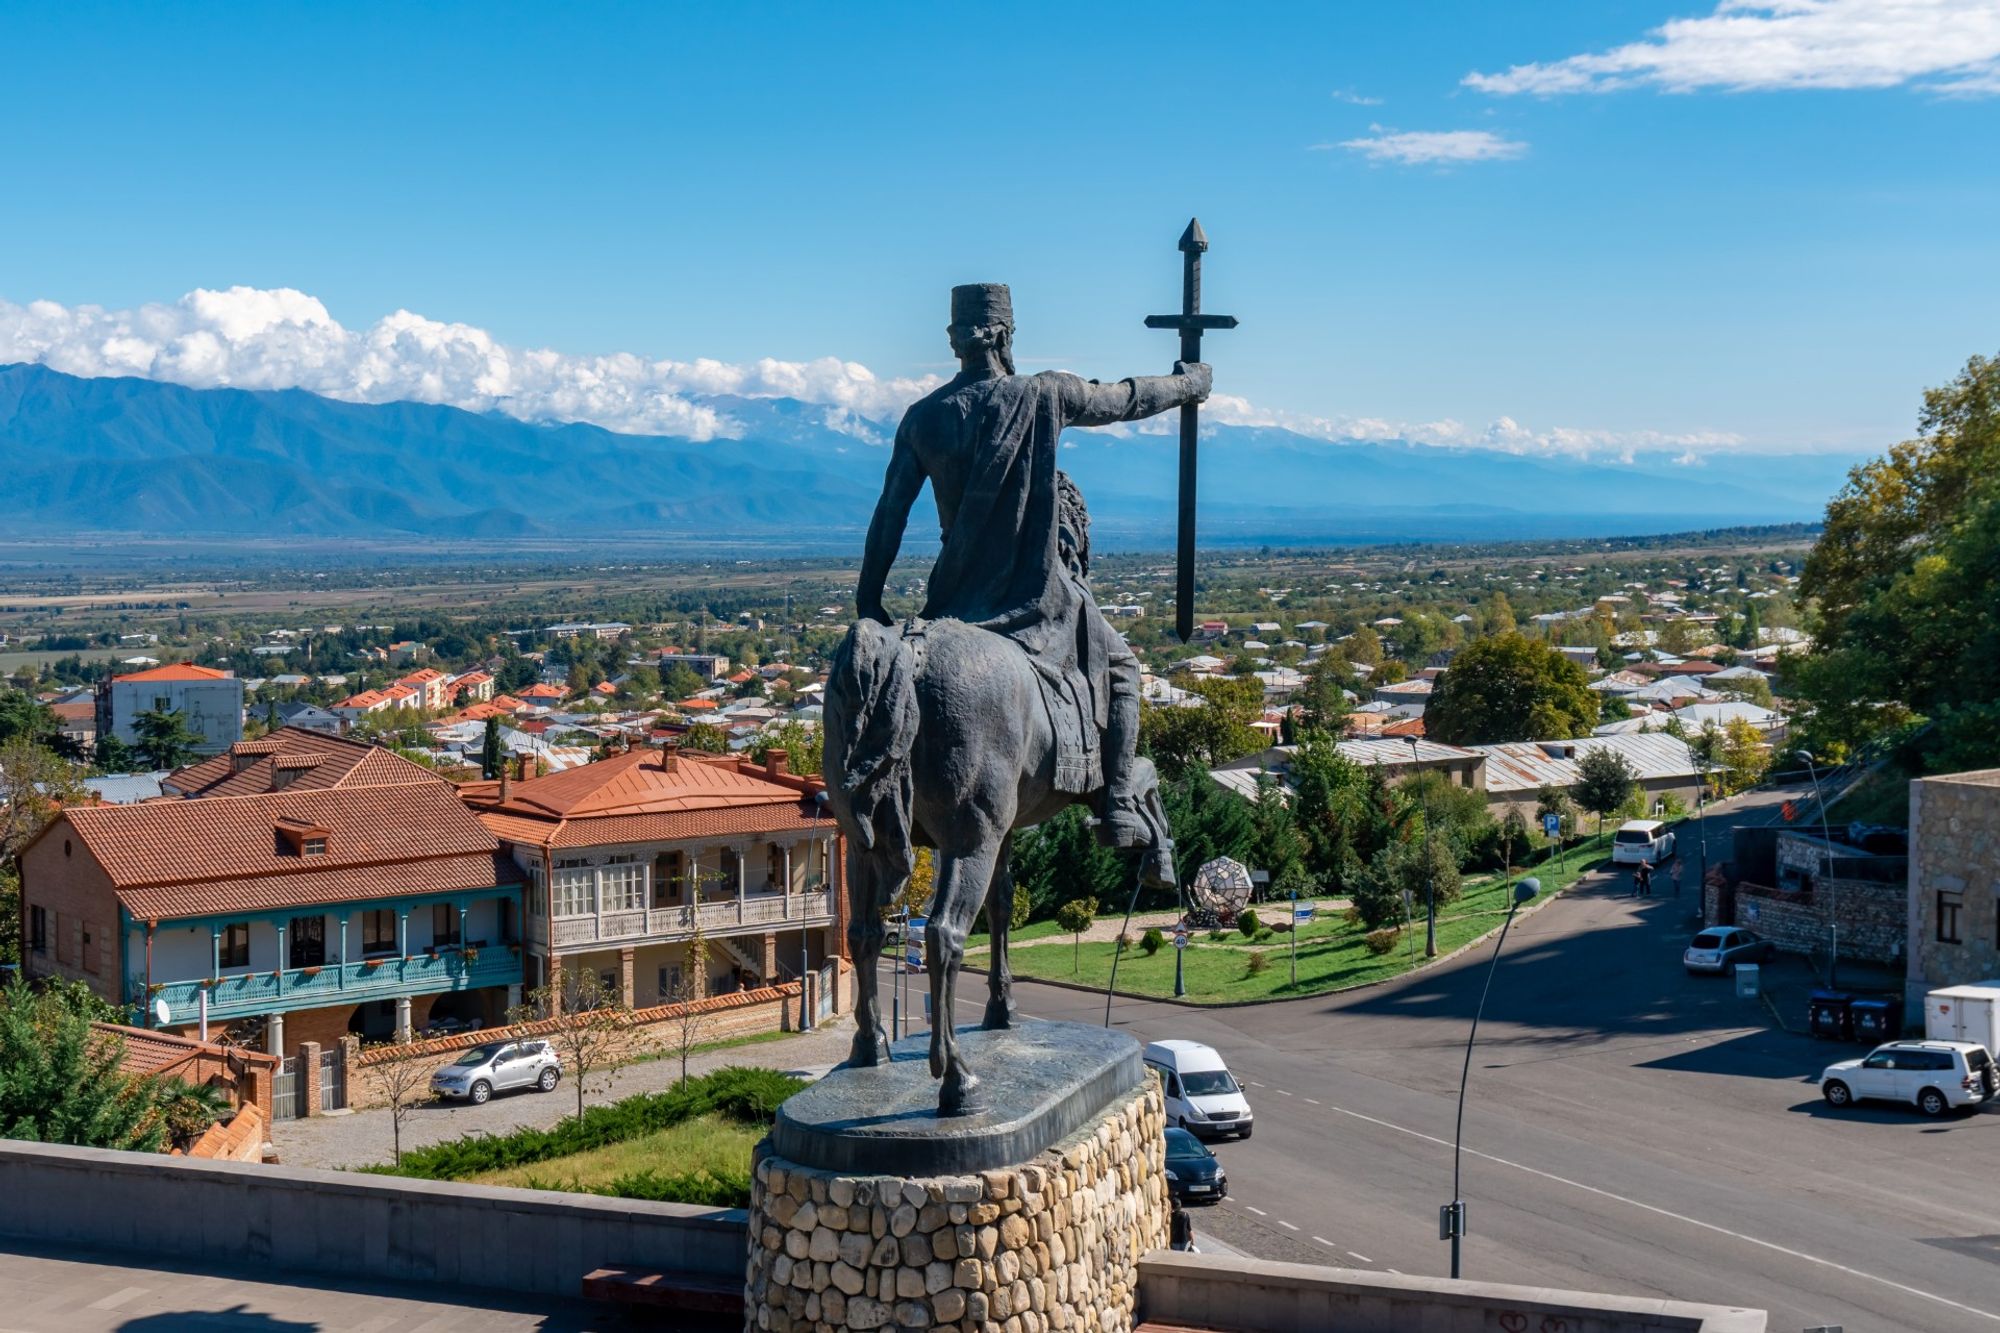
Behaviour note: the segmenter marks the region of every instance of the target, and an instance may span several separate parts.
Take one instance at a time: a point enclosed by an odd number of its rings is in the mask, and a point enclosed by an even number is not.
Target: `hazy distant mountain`
[[[712,398],[710,404],[742,426],[741,438],[706,441],[616,434],[590,425],[544,425],[420,404],[354,405],[299,391],[196,390],[142,379],[77,378],[32,365],[0,366],[0,526],[23,534],[124,533],[175,536],[437,537],[500,540],[533,536],[778,540],[850,546],[871,512],[894,423],[861,423],[866,439],[832,426],[827,408],[789,400]],[[1201,515],[1204,541],[1286,541],[1626,534],[1816,519],[1851,459],[1721,455],[1701,465],[1594,463],[1385,442],[1331,443],[1273,429],[1218,427],[1203,436]],[[1062,462],[1084,489],[1103,539],[1147,545],[1170,534],[1176,472],[1173,436],[1073,433]]]

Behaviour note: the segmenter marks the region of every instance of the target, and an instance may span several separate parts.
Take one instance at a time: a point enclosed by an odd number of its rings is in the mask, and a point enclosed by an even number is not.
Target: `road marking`
[[[1298,1232],[1300,1228],[1293,1224],[1279,1218],[1278,1225],[1294,1232]]]
[[[1352,1251],[1347,1251],[1348,1256],[1362,1263],[1373,1263],[1368,1257]]]
[[[1261,1217],[1268,1215],[1263,1210],[1249,1205],[1245,1205],[1246,1210]]]
[[[1318,1100],[1310,1098],[1304,1098],[1303,1100],[1308,1104],[1316,1106],[1323,1105]]]
[[[1275,1089],[1280,1095],[1291,1096],[1295,1095],[1290,1092],[1290,1091],[1283,1089]]]
[[[1338,1248],[1334,1243],[1318,1235],[1313,1235],[1309,1238],[1313,1241],[1329,1248]]]
[[[1872,1273],[1785,1246],[1533,1167],[1467,1147],[1464,1152],[1469,1155],[1702,1229],[1785,1256],[1816,1265],[1998,1323],[2000,1316]],[[1335,1106],[1330,1110],[1446,1148],[1454,1146],[1449,1141],[1349,1109]]]

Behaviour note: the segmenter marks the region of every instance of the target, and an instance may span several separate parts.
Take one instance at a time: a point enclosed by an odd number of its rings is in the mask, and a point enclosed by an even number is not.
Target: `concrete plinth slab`
[[[887,1173],[905,1177],[970,1173],[1022,1163],[1100,1115],[1114,1102],[1130,1096],[1146,1077],[1139,1044],[1127,1034],[1081,1024],[1029,1021],[1007,1031],[960,1028],[956,1036],[962,1056],[981,1078],[985,1110],[956,1117],[937,1116],[938,1084],[928,1070],[929,1034],[896,1043],[892,1063],[874,1068],[843,1066],[781,1105],[772,1133],[772,1148],[779,1156],[814,1169],[851,1174]]]

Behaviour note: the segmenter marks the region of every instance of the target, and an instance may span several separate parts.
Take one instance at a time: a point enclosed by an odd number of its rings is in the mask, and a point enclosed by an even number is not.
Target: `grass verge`
[[[571,1155],[536,1163],[480,1172],[466,1178],[470,1183],[732,1206],[747,1204],[751,1152],[767,1128],[711,1113],[663,1129]]]

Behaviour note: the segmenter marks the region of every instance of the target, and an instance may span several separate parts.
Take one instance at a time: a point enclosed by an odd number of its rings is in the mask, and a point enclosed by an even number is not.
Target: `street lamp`
[[[1459,1092],[1453,1147],[1453,1201],[1440,1210],[1440,1238],[1449,1240],[1451,1245],[1451,1277],[1457,1280],[1461,1275],[1461,1242],[1466,1230],[1466,1210],[1461,1191],[1461,1150],[1464,1106],[1470,1065],[1479,1023],[1508,930],[1519,906],[1533,899],[1540,891],[1539,879],[1529,876],[1515,885],[1508,912],[1499,935],[1469,1033]]]
[[[1425,824],[1424,848],[1427,903],[1425,954],[1427,959],[1436,957],[1434,867],[1432,857],[1432,823],[1427,790],[1421,794]],[[1419,756],[1420,740],[1416,736],[1404,737],[1411,748],[1413,768],[1412,781],[1421,781],[1421,762]]]
[[[1826,813],[1826,807],[1817,775],[1814,756],[1808,751],[1800,749],[1793,753],[1807,764],[1822,825],[1823,847],[1821,876],[1826,888],[1828,916],[1831,939],[1828,980],[1829,988],[1837,986],[1838,936],[1838,921],[1831,874],[1832,844]]]
[[[801,924],[801,958],[800,967],[801,995],[799,1017],[799,1030],[804,1033],[814,1030],[808,997],[807,974],[810,970],[808,932]],[[808,864],[809,870],[813,846],[818,846],[817,829],[828,799],[828,792],[824,786],[814,796],[813,818],[809,835]],[[822,878],[830,889],[830,875],[826,857],[822,852]]]

